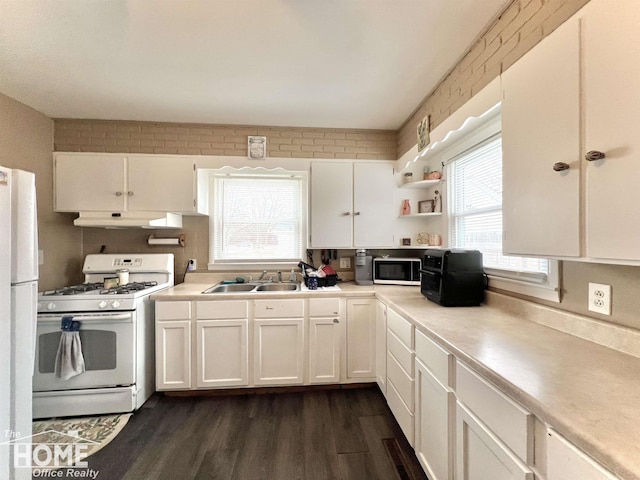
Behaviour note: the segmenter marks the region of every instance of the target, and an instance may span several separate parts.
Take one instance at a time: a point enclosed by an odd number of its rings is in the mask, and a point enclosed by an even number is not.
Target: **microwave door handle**
[[[99,323],[112,323],[116,322],[120,323],[133,322],[132,316],[129,312],[125,314],[121,314],[105,316],[95,316],[73,315],[72,314],[52,317],[40,317],[37,319],[38,323],[60,323],[63,317],[64,316],[72,316],[74,320],[82,322]]]

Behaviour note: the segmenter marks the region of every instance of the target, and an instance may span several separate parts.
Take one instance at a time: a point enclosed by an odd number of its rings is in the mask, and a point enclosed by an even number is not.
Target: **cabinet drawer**
[[[394,417],[400,426],[410,445],[413,447],[414,443],[414,417],[402,400],[395,386],[392,381],[387,381],[387,400],[389,407],[393,413]]]
[[[309,299],[309,315],[313,317],[325,317],[339,315],[340,311],[340,302],[338,298],[324,299],[314,298],[316,299]]]
[[[387,380],[393,383],[397,392],[400,396],[410,412],[414,412],[414,380],[406,372],[392,355],[388,354],[387,359]]]
[[[191,301],[168,301],[166,302],[156,302],[155,307],[155,314],[156,320],[166,320],[187,319],[191,318]]]
[[[452,375],[455,362],[454,361],[455,357],[426,336],[422,333],[416,330],[415,335],[415,355],[430,371],[435,378],[442,384],[453,388]]]
[[[414,374],[413,367],[414,369],[414,364],[413,360],[414,356],[413,352],[400,341],[393,332],[389,331],[387,333],[387,351],[394,356],[398,363],[399,363],[409,376],[413,378]]]
[[[391,309],[388,309],[387,320],[387,325],[389,330],[393,331],[396,335],[408,348],[413,349],[413,325],[408,321],[401,317],[398,313]]]
[[[526,462],[533,462],[533,415],[474,373],[462,363],[457,362],[456,381],[456,392],[459,399],[464,404],[520,458]]]
[[[255,318],[298,318],[304,316],[304,301],[301,299],[292,299],[288,300],[255,300]]]
[[[548,480],[580,479],[583,480],[614,480],[617,478],[607,471],[592,459],[557,433],[552,428],[548,428],[547,433],[547,443],[546,447],[547,463],[547,476]]]
[[[243,319],[248,318],[248,301],[198,301],[196,304],[196,317],[199,319]]]

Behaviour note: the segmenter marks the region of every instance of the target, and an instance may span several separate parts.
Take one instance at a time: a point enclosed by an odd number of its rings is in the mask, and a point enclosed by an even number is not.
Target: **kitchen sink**
[[[295,291],[299,290],[299,283],[271,283],[267,284],[259,285],[256,289],[257,292],[264,292],[285,291]]]
[[[251,291],[255,289],[256,285],[250,284],[218,284],[202,292],[202,293],[206,294],[215,293],[226,293],[247,292]]]
[[[241,293],[280,292],[296,291],[300,290],[300,283],[244,283],[242,284],[218,284],[211,287],[201,293],[206,294]]]

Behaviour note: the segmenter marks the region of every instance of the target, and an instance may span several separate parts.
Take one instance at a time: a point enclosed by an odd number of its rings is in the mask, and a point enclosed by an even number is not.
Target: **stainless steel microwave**
[[[420,258],[403,258],[377,257],[373,259],[373,282],[376,284],[416,285],[421,285],[420,272],[422,263]]]

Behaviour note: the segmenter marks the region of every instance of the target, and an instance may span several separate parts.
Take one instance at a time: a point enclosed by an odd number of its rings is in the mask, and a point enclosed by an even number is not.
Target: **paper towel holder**
[[[153,234],[148,236],[147,242],[149,246],[178,246],[185,247],[185,234],[181,234],[176,237],[157,237]]]

